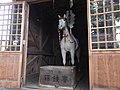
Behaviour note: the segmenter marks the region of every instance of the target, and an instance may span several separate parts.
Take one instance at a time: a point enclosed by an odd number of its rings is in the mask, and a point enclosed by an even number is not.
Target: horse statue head
[[[63,17],[62,17],[59,15],[58,14],[59,19],[59,23],[58,28],[61,29],[62,29],[67,26],[66,17],[65,13]]]

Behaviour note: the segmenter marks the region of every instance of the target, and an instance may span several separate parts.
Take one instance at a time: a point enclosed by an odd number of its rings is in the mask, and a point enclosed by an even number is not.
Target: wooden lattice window
[[[23,5],[21,4],[15,4],[13,5],[12,3],[7,5],[5,4],[0,4],[0,51],[20,51],[21,47],[20,49],[21,44],[21,40],[22,24],[22,14],[23,10],[22,9]]]
[[[90,3],[90,12],[91,28],[91,45],[93,50],[98,49],[96,50],[101,49],[103,50],[104,48],[105,50],[108,49],[119,49],[120,47],[120,0],[91,0]]]

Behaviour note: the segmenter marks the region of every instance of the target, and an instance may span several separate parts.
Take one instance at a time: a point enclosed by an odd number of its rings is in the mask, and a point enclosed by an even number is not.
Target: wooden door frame
[[[87,16],[88,30],[88,47],[89,57],[88,55],[89,59],[88,58],[89,62],[89,86],[90,90],[94,89],[93,88],[92,75],[92,65],[91,67],[92,64],[91,55],[92,57],[91,53],[92,55],[91,51],[90,46],[91,48],[90,41],[90,15],[89,17],[90,13],[90,9],[89,6],[90,8],[89,2],[90,4],[90,0],[86,0],[87,4]],[[26,49],[25,47],[27,47],[28,42],[28,33],[29,29],[28,31],[29,23],[29,17],[27,17],[27,25],[26,29],[27,35],[25,35],[26,41],[25,41],[24,52],[24,57],[23,68],[23,72],[22,79],[23,79],[22,83],[22,87],[24,87],[26,82],[26,70],[27,56],[27,48]],[[36,0],[15,0],[18,1],[24,1],[28,3],[30,4],[28,5],[33,4],[35,4],[45,2],[50,1],[52,0],[40,0],[42,1]],[[27,16],[29,16],[29,8],[28,11]]]
[[[23,47],[23,58],[22,69],[21,74],[22,74],[21,77],[22,81],[21,82],[21,87],[25,86],[26,80],[26,70],[27,56],[27,52],[28,40],[28,36],[29,22],[29,5],[25,0],[24,2],[25,10],[24,14],[25,16],[23,20],[25,21],[25,28],[24,26],[25,29],[24,30],[23,41],[24,39],[23,44],[24,44]],[[23,72],[24,73],[22,73],[22,72]]]
[[[45,2],[52,1],[50,0],[17,0],[15,1],[21,2],[25,2],[28,6],[27,10],[24,11],[27,11],[23,14],[27,16],[27,19],[26,17],[24,18],[26,22],[25,31],[26,33],[24,35],[25,42],[23,43],[25,43],[23,47],[24,50],[23,51],[24,53],[23,54],[24,58],[23,56],[22,70],[21,72],[24,72],[20,74],[22,74],[21,77],[21,81],[22,79],[21,83],[21,87],[25,87],[26,81],[26,74],[27,60],[27,50],[28,42],[28,38],[29,24],[29,13],[30,15],[29,11],[29,7],[30,9],[29,5],[34,4]]]
[[[21,22],[22,20],[21,25],[21,31],[20,36],[21,34],[20,43],[20,50],[18,51],[11,51],[13,50],[7,51],[5,51],[1,52],[3,51],[0,52],[1,56],[3,56],[7,55],[9,58],[8,59],[9,61],[10,57],[12,57],[16,55],[18,56],[16,56],[18,60],[19,60],[17,64],[20,65],[16,68],[18,68],[16,72],[18,72],[17,78],[16,82],[17,80],[17,84],[16,85],[12,85],[10,81],[9,84],[10,82],[10,85],[6,87],[12,88],[14,87],[15,88],[20,88],[21,84],[22,69],[22,66],[24,66],[24,70],[25,68],[25,65],[27,53],[27,47],[26,49],[27,45],[28,30],[28,18],[25,18],[26,13],[24,12],[27,12],[27,9],[25,5],[26,5],[26,4],[25,0],[23,3],[23,1],[21,2],[15,2],[1,3],[1,5],[5,6],[3,5],[7,5],[22,4],[23,5],[21,9],[22,11],[20,12],[23,12],[19,14],[22,15],[22,19]],[[23,74],[25,74],[25,69],[24,71]],[[26,26],[25,24],[26,21]],[[13,79],[15,78],[14,76]]]
[[[90,5],[90,0],[87,0],[87,16],[88,30],[88,51],[89,57],[88,55],[89,59],[88,58],[89,62],[88,60],[89,64],[89,86],[90,90],[93,90],[93,85],[92,72],[92,57],[91,46],[90,42],[91,42],[90,36],[91,38],[90,34],[91,36],[90,31],[91,30],[90,23],[90,7],[89,9]]]

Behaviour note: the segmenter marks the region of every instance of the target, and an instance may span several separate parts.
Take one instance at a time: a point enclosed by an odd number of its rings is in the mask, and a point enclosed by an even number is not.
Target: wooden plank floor
[[[40,87],[33,86],[31,87],[22,88],[19,90],[72,90],[74,89],[64,89],[56,88],[52,88]],[[81,87],[79,84],[74,90],[90,90],[86,87]]]
[[[43,87],[45,88],[41,87],[36,86],[38,85],[32,84],[30,85],[29,83],[29,85],[20,89],[12,89],[0,88],[0,90],[73,90],[71,89],[66,89],[52,88],[47,88]],[[75,89],[76,90],[89,90],[87,85],[84,85],[83,82],[79,82]]]

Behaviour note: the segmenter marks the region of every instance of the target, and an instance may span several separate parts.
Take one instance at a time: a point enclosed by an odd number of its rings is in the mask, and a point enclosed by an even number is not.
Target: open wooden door
[[[0,4],[0,87],[9,88],[20,88],[22,80],[21,76],[25,74],[25,67],[26,58],[27,46],[28,28],[28,5],[24,2],[14,2],[10,3]],[[22,73],[23,71],[24,73]]]
[[[89,36],[88,34],[89,40],[89,59],[90,83],[90,90],[95,90],[98,88],[100,89],[98,90],[103,90],[103,88],[107,88],[104,90],[119,90],[120,88],[120,4],[120,0],[87,0],[88,2],[88,28]]]

